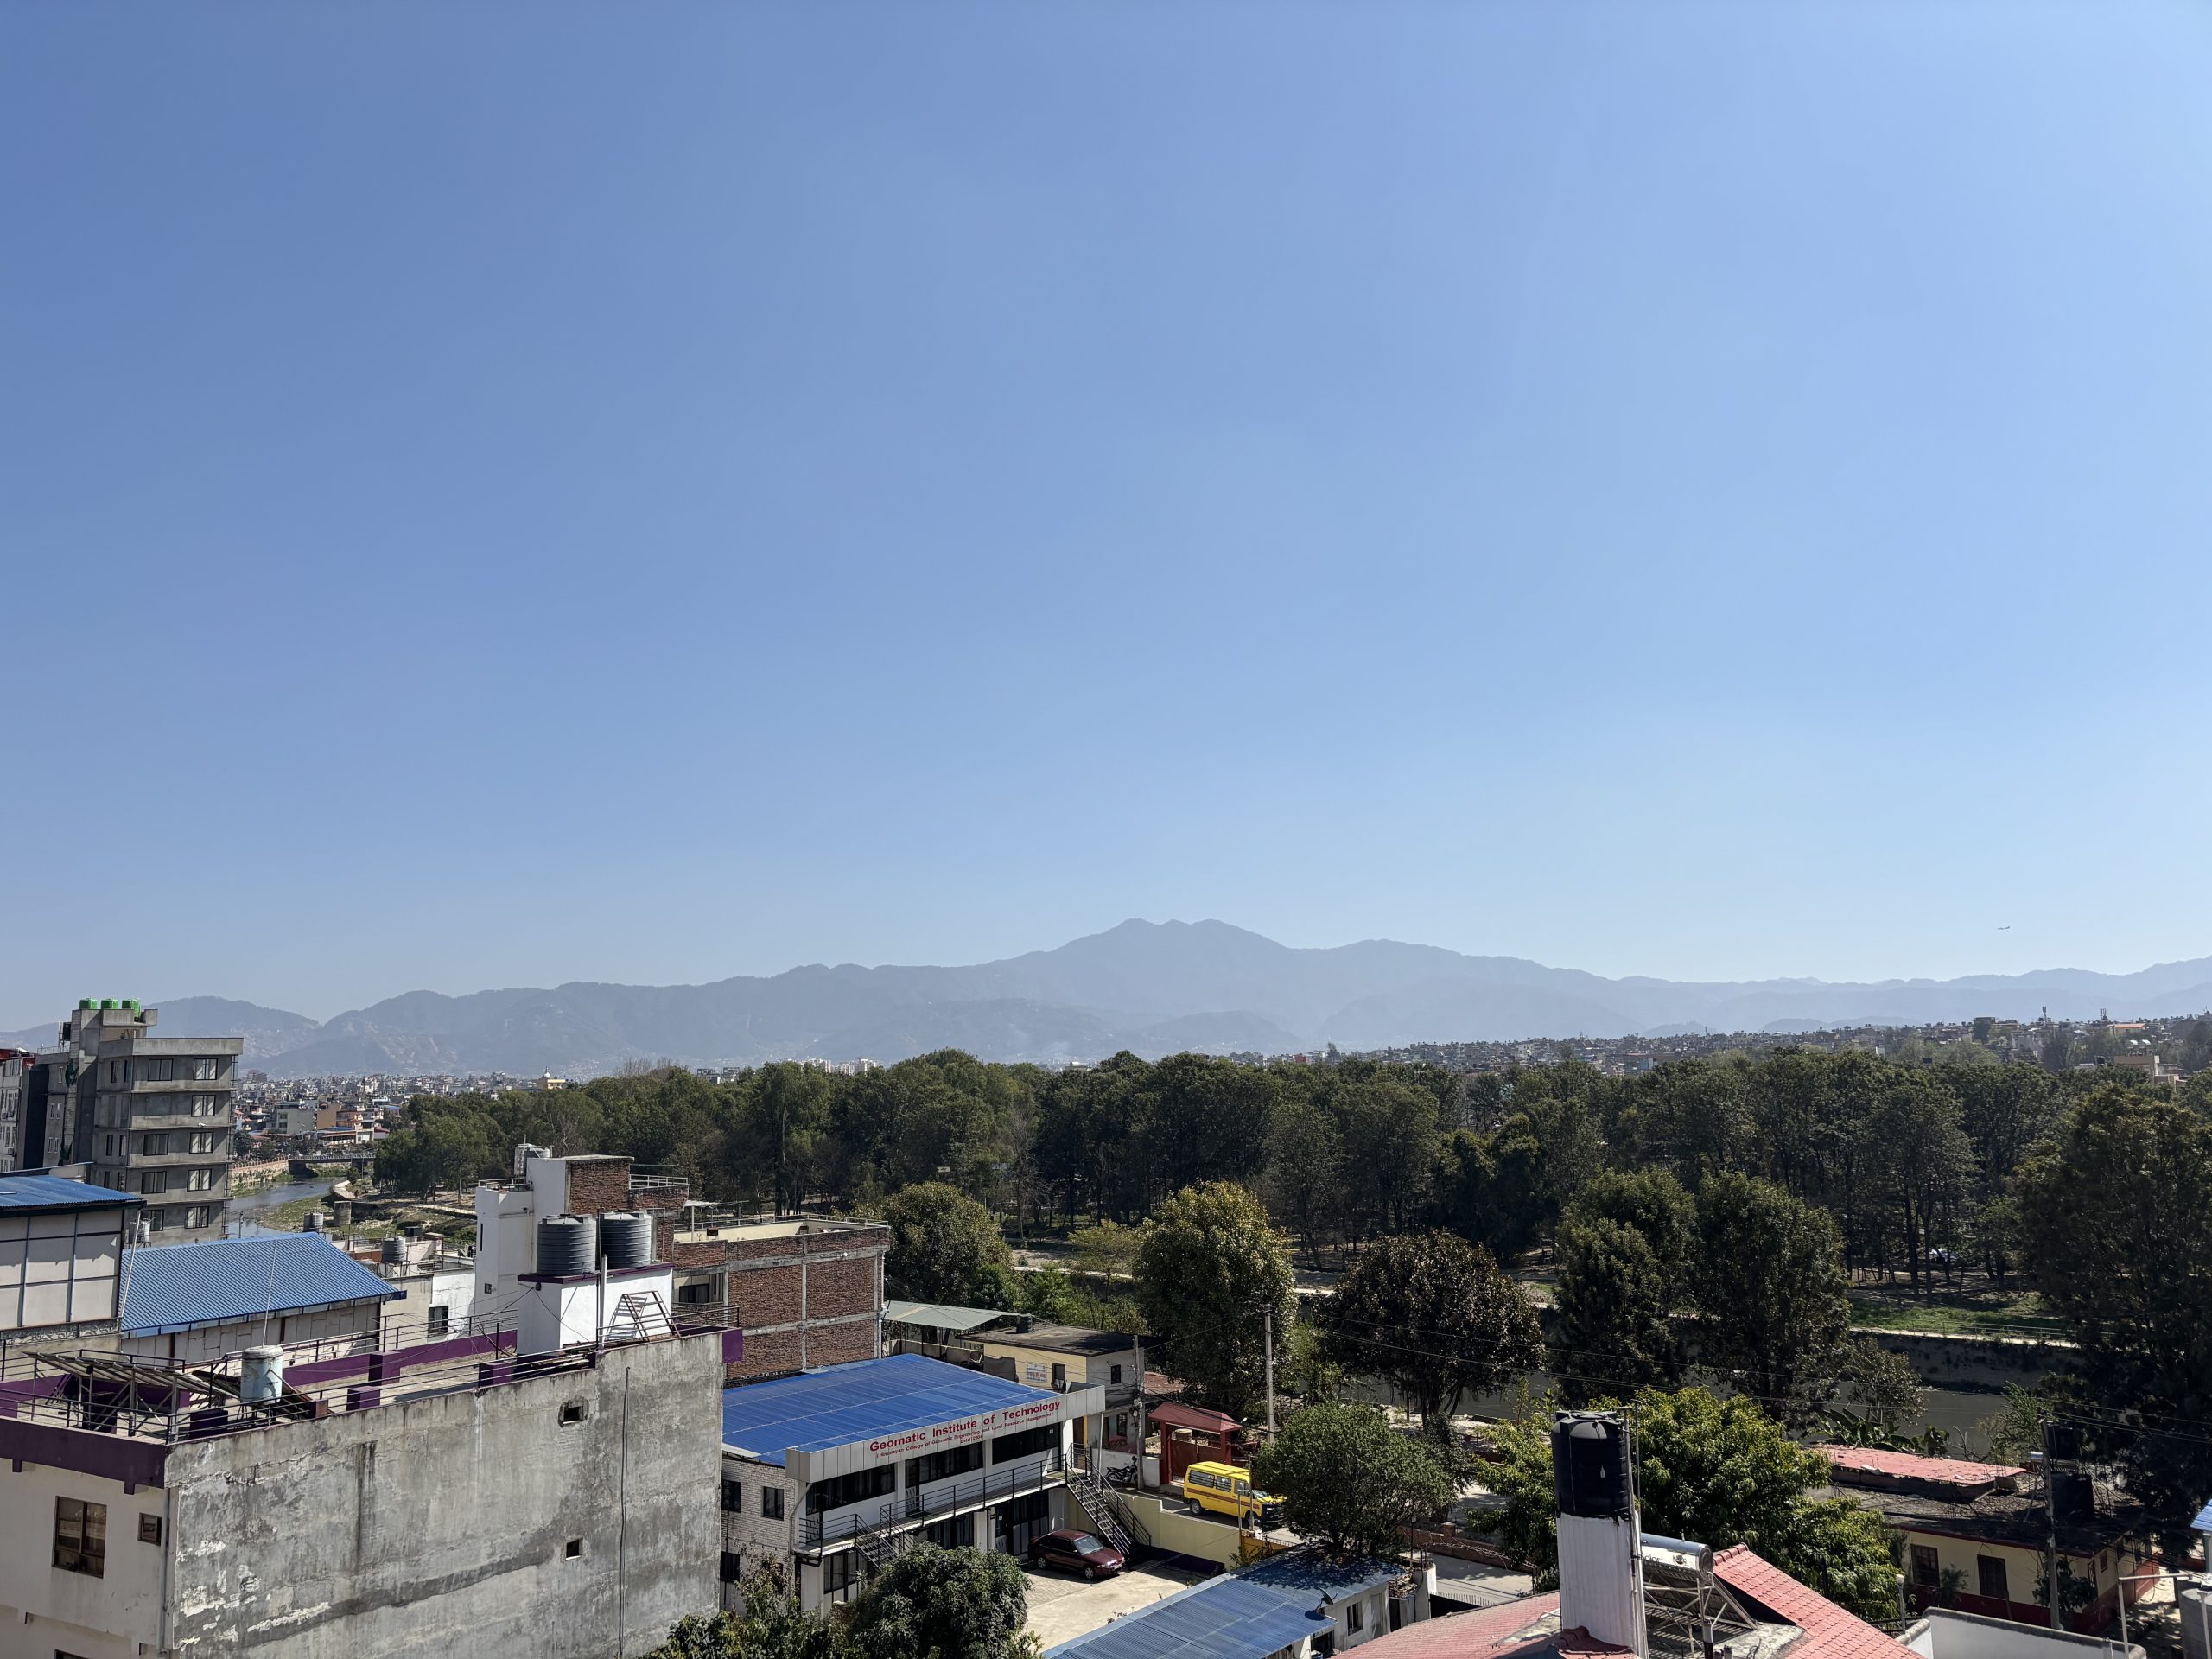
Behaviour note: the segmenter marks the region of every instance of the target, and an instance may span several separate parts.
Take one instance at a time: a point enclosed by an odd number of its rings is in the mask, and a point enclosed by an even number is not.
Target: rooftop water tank
[[[1560,1416],[1551,1436],[1558,1514],[1580,1517],[1625,1518],[1631,1511],[1625,1427],[1617,1418],[1596,1414],[1571,1414]]]
[[[610,1268],[641,1268],[651,1264],[655,1255],[652,1217],[644,1212],[609,1212],[599,1217],[601,1245]]]
[[[280,1346],[270,1345],[246,1348],[241,1357],[239,1398],[247,1403],[272,1402],[282,1395],[285,1352]]]
[[[405,1260],[404,1246],[402,1239],[394,1236],[383,1241],[380,1251],[380,1260],[386,1264],[403,1264]]]
[[[557,1216],[540,1221],[537,1230],[537,1273],[551,1276],[585,1275],[595,1270],[598,1229],[593,1217],[586,1216]]]
[[[321,1234],[324,1229],[324,1217],[320,1211],[311,1211],[307,1212],[303,1219],[303,1231],[313,1234]]]

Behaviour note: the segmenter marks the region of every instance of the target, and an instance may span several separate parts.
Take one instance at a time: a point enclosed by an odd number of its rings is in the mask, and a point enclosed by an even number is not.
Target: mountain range
[[[2062,968],[2020,975],[1835,983],[1802,978],[1719,983],[1620,978],[1382,939],[1315,950],[1289,947],[1221,922],[1129,922],[1056,948],[969,967],[810,966],[700,985],[650,987],[588,982],[450,995],[416,990],[325,1020],[226,999],[194,996],[158,1003],[163,1034],[242,1034],[248,1065],[279,1076],[430,1072],[592,1075],[637,1058],[709,1065],[798,1058],[894,1059],[953,1046],[993,1060],[1096,1059],[1126,1047],[1147,1057],[1180,1051],[1288,1052],[1333,1043],[1347,1052],[1429,1042],[1619,1036],[1689,1030],[1796,1032],[1859,1025],[1917,1025],[1992,1015],[2012,1018],[2183,1014],[2212,1007],[2212,957],[2171,963],[2120,976]],[[49,1046],[52,1025],[0,1035],[0,1046]]]

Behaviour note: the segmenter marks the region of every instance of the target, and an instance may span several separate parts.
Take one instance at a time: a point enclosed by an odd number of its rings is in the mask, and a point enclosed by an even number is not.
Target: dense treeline
[[[1969,1261],[2002,1282],[2016,1270],[2020,1224],[2012,1185],[2024,1159],[2087,1087],[2130,1077],[2113,1069],[2064,1073],[1980,1058],[1929,1061],[1789,1049],[1663,1065],[1637,1077],[1610,1077],[1579,1060],[1465,1077],[1422,1065],[1250,1065],[1186,1053],[1149,1064],[1127,1053],[1083,1071],[990,1065],[951,1050],[852,1077],[776,1063],[715,1084],[680,1069],[637,1070],[558,1091],[417,1098],[379,1156],[379,1179],[414,1190],[504,1173],[516,1142],[627,1154],[643,1166],[685,1176],[715,1201],[788,1210],[812,1201],[872,1211],[899,1189],[925,1181],[950,1185],[1029,1229],[1087,1219],[1132,1225],[1183,1188],[1223,1179],[1250,1186],[1306,1250],[1441,1226],[1510,1260],[1557,1233],[1565,1210],[1601,1171],[1667,1171],[1691,1192],[1723,1171],[1766,1180],[1834,1220],[1847,1267],[1891,1270],[1923,1287]]]

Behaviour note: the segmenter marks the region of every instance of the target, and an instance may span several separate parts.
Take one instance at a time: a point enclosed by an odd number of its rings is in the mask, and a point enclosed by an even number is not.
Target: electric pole
[[[1263,1307],[1263,1331],[1266,1407],[1267,1414],[1266,1428],[1271,1440],[1276,1431],[1274,1373],[1272,1338],[1272,1304]]]

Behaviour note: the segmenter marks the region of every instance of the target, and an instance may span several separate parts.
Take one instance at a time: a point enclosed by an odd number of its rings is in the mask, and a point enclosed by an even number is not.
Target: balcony
[[[820,1549],[879,1530],[903,1530],[985,1503],[1018,1497],[1064,1484],[1065,1459],[1058,1450],[1025,1459],[1007,1469],[988,1471],[918,1488],[906,1488],[878,1502],[823,1515],[802,1514],[797,1525],[801,1548]]]

